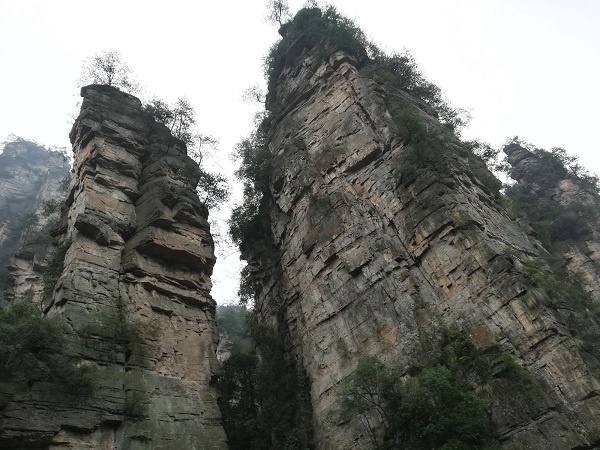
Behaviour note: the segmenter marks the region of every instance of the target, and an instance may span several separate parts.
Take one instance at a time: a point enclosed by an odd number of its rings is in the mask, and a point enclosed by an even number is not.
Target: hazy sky
[[[262,58],[278,37],[275,28],[263,22],[266,0],[231,0],[222,2],[172,0],[168,1],[0,0],[0,142],[10,133],[48,145],[69,146],[68,135],[78,97],[77,81],[83,59],[105,50],[116,49],[134,69],[147,94],[172,101],[181,96],[188,97],[197,110],[200,131],[220,139],[217,164],[231,175],[230,153],[235,143],[250,133],[255,107],[242,103],[240,93],[252,83],[262,82]],[[577,156],[589,170],[600,173],[600,158],[596,135],[600,128],[600,0],[371,0],[367,1],[339,0],[331,2],[344,14],[352,18],[383,49],[390,52],[410,49],[427,77],[443,88],[452,105],[470,109],[473,118],[465,136],[481,138],[498,147],[513,134],[546,148],[561,146]],[[220,259],[215,270],[213,297],[220,302],[234,300],[237,283],[237,253]],[[290,2],[294,12],[302,5],[301,1]]]

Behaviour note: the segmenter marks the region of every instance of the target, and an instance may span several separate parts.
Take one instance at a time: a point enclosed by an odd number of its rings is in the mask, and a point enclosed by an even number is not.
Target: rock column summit
[[[443,144],[447,155],[425,164],[413,163],[418,152],[407,131],[395,117],[405,110],[431,130],[441,127],[428,105],[403,91],[387,87],[373,80],[373,63],[358,60],[346,52],[314,46],[301,37],[292,44],[276,81],[277,92],[285,92],[287,102],[269,118],[268,141],[273,160],[269,193],[263,203],[261,215],[264,232],[246,238],[241,246],[258,290],[256,308],[261,321],[280,329],[292,356],[309,378],[317,449],[372,448],[369,433],[359,422],[335,419],[340,407],[339,391],[362,357],[372,356],[407,374],[443,360],[444,340],[449,330],[461,333],[480,352],[498,351],[499,359],[490,362],[490,379],[478,388],[484,395],[496,431],[505,448],[552,449],[596,448],[600,441],[600,385],[597,361],[577,334],[576,322],[598,332],[597,321],[587,321],[587,306],[536,285],[534,273],[546,264],[547,253],[526,222],[508,210],[497,192],[488,185],[493,175],[456,137]],[[515,384],[509,380],[511,370],[522,378]],[[380,424],[372,422],[374,433]]]
[[[198,167],[186,154],[185,145],[144,112],[139,99],[108,86],[91,85],[83,88],[81,112],[70,134],[75,160],[65,211],[55,234],[57,247],[63,250],[62,270],[52,294],[45,304],[46,315],[63,323],[67,334],[66,356],[83,369],[91,387],[88,391],[75,393],[57,382],[35,382],[26,393],[13,393],[5,402],[0,424],[0,448],[105,449],[217,450],[228,448],[216,402],[217,394],[214,385],[217,377],[215,303],[210,294],[212,269],[215,262],[213,243],[207,221],[207,211],[197,197]]]

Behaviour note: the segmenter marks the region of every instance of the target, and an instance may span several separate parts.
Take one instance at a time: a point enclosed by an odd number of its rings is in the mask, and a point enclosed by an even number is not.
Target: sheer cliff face
[[[534,400],[518,399],[509,384],[501,388],[487,387],[489,411],[503,444],[535,449],[568,449],[588,445],[597,437],[595,428],[600,418],[599,383],[564,318],[571,305],[557,304],[549,293],[537,293],[538,300],[532,306],[525,266],[546,252],[531,235],[531,229],[510,216],[486,186],[481,162],[455,141],[448,142],[455,154],[440,165],[409,163],[414,152],[406,131],[391,118],[399,111],[408,109],[427,123],[436,123],[425,104],[400,91],[389,90],[375,83],[368,75],[369,70],[341,51],[323,57],[321,51],[302,48],[298,39],[279,78],[289,101],[270,123],[269,146],[274,158],[269,195],[262,216],[269,238],[247,239],[242,245],[259,289],[256,308],[262,320],[284,330],[293,355],[309,376],[317,447],[324,449],[371,448],[368,433],[357,423],[336,421],[341,383],[355,368],[360,356],[371,355],[403,371],[440,361],[444,330],[458,328],[481,350],[498,344],[510,358],[529,372],[542,389]]]
[[[215,260],[206,211],[196,196],[197,166],[186,154],[185,146],[143,112],[138,99],[107,86],[84,87],[81,113],[71,132],[75,161],[65,212],[58,227],[57,245],[66,251],[62,271],[46,309],[47,315],[64,323],[68,339],[67,356],[78,361],[78,366],[86,368],[92,387],[91,392],[74,394],[57,384],[34,383],[28,393],[15,393],[4,409],[0,429],[0,447],[8,445],[42,448],[219,449],[226,448],[213,382],[217,372],[215,319],[215,304],[210,295],[210,277]]]
[[[11,142],[7,143],[0,157],[0,270],[3,274],[3,285],[0,289],[0,297],[4,292],[4,288],[8,288],[7,297],[26,297],[37,303],[41,300],[42,283],[41,278],[46,251],[50,242],[49,227],[57,215],[43,207],[50,202],[60,202],[64,197],[63,182],[69,177],[69,166],[66,157],[60,153],[50,151],[37,143],[18,138]],[[10,277],[7,269],[10,265]]]

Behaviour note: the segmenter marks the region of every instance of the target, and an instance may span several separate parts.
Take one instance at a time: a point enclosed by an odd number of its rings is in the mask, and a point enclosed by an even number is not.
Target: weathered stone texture
[[[51,223],[58,217],[58,209],[54,212],[44,210],[44,206],[50,202],[60,202],[64,196],[62,185],[69,175],[69,165],[66,157],[62,154],[48,149],[34,142],[16,137],[12,142],[7,143],[0,158],[0,271],[9,270],[10,275],[4,282],[6,291],[0,287],[0,300],[5,295],[7,299],[24,298],[37,304],[41,303],[43,287],[42,276],[47,249],[51,241],[49,230]]]
[[[456,160],[442,172],[426,167],[408,169],[407,157],[410,147],[392,116],[406,107],[426,121],[434,122],[426,105],[402,92],[386,92],[365,74],[366,68],[342,51],[323,58],[321,53],[306,48],[289,58],[278,80],[291,100],[272,120],[268,144],[274,156],[270,198],[263,216],[270,240],[250,239],[243,243],[243,251],[259,286],[257,309],[263,321],[287,328],[292,352],[309,376],[317,446],[321,449],[370,448],[369,436],[358,423],[340,423],[336,418],[339,385],[354,370],[360,356],[373,355],[398,368],[421,367],[438,359],[443,330],[457,326],[480,348],[497,342],[517,363],[533,375],[546,393],[537,404],[524,406],[522,412],[511,406],[510,393],[494,393],[492,417],[504,445],[536,449],[568,449],[591,444],[600,417],[599,382],[549,297],[534,308],[525,301],[528,287],[523,278],[523,264],[545,252],[527,225],[509,214],[475,174],[483,164],[456,143]]]
[[[71,395],[59,386],[35,383],[29,392],[15,395],[3,412],[0,430],[0,449],[5,442],[50,449],[225,449],[226,442],[216,401],[215,379],[217,375],[215,305],[210,295],[210,276],[215,260],[206,210],[196,196],[197,166],[186,154],[185,145],[143,112],[139,100],[112,87],[92,85],[84,88],[81,113],[70,134],[74,152],[74,172],[67,200],[68,211],[62,218],[59,242],[68,245],[62,273],[46,314],[63,321],[68,331],[68,355],[92,368],[93,390],[91,394]]]

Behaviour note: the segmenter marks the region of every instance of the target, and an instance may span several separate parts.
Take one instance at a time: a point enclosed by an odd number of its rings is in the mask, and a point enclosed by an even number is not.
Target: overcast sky
[[[241,92],[251,84],[263,82],[262,58],[278,37],[276,29],[264,22],[266,0],[193,1],[75,0],[0,0],[0,142],[11,133],[50,146],[69,146],[68,135],[78,97],[77,81],[83,59],[105,50],[116,49],[135,70],[137,79],[145,88],[145,95],[172,101],[186,95],[197,110],[200,131],[220,139],[217,164],[230,174],[232,170],[228,156],[236,142],[250,133],[255,107],[242,103]],[[379,46],[389,52],[410,49],[427,77],[442,88],[453,105],[470,109],[473,118],[465,137],[478,137],[498,147],[513,134],[544,148],[563,146],[593,172],[600,172],[600,155],[596,135],[600,128],[600,0],[367,0],[332,1],[342,13],[354,19]],[[234,300],[237,286],[237,253],[221,258],[215,270],[213,297],[220,303]],[[304,2],[290,1],[294,12]]]

